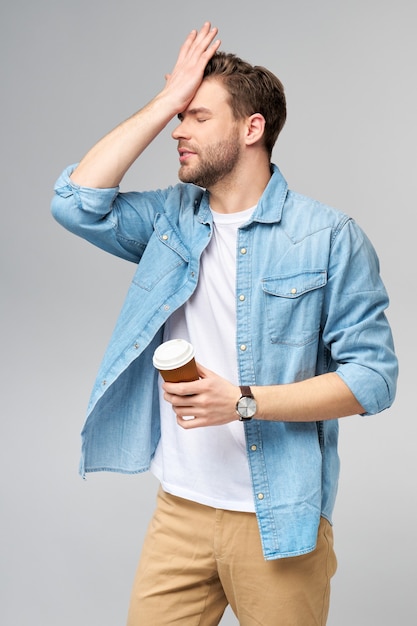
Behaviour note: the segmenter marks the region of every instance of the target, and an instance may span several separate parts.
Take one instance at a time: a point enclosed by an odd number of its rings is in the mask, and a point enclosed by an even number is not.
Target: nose
[[[180,120],[179,124],[175,127],[171,134],[172,138],[176,140],[187,138],[186,128],[185,125],[184,120]]]

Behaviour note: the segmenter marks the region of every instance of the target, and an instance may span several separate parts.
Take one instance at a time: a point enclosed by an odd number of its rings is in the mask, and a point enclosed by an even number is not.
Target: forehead
[[[208,109],[214,113],[226,107],[230,108],[229,95],[226,89],[223,85],[221,81],[214,79],[205,79],[200,86],[195,94],[193,99],[187,107],[187,111],[200,108],[204,108]]]

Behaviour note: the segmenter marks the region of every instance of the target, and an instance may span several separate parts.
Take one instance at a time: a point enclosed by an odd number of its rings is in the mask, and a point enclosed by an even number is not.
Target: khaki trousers
[[[316,550],[306,555],[270,561],[265,561],[262,554],[259,532],[255,514],[215,509],[167,494],[160,489],[156,511],[149,526],[133,587],[127,626],[213,626],[219,624],[226,606],[230,604],[241,626],[325,626],[328,614],[331,578],[336,571],[336,560],[333,548],[332,527],[326,519],[321,519]]]

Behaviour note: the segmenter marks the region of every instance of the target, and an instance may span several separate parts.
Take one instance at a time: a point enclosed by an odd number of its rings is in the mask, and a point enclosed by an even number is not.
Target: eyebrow
[[[212,111],[209,109],[205,107],[197,107],[192,109],[188,109],[184,112],[178,114],[177,116],[180,121],[184,118],[185,114],[194,116],[198,114],[203,113],[211,115]]]

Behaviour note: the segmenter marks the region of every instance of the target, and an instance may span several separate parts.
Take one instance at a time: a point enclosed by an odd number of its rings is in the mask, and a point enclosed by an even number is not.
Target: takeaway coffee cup
[[[155,351],[153,357],[153,364],[159,371],[166,382],[188,382],[199,379],[194,356],[195,353],[194,348],[190,343],[182,339],[174,339],[162,343]]]

